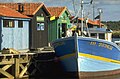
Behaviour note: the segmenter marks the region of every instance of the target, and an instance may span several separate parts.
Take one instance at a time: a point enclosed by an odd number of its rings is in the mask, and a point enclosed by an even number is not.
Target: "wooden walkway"
[[[44,47],[46,48],[41,48],[35,49],[32,51],[30,51],[23,53],[20,51],[18,51],[12,48],[3,49],[1,54],[0,55],[0,79],[18,79],[29,78],[29,76],[34,75],[36,74],[38,70],[42,71],[42,73],[47,71],[45,70],[50,68],[47,68],[49,67],[43,68],[41,66],[41,65],[48,66],[48,64],[51,62],[48,62],[48,60],[52,62],[54,61],[50,59],[54,59],[54,52],[52,48],[50,47]],[[40,64],[40,69],[39,70],[39,66]]]
[[[0,79],[17,79],[25,77],[28,77],[29,76],[29,72],[28,74],[27,70],[31,63],[30,62],[31,59],[34,53],[22,53],[18,54],[0,54]]]

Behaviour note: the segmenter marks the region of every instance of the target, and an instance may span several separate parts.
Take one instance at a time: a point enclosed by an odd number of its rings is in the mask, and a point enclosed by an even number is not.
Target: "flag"
[[[100,15],[98,15],[93,19],[100,19]]]
[[[55,16],[51,16],[53,17],[50,17],[50,21],[55,20]]]

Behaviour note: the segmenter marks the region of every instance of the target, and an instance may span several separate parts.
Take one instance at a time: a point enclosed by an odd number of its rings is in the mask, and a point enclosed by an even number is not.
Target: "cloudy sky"
[[[119,21],[120,19],[120,0],[94,0],[95,6],[94,4],[95,8],[94,10],[95,12],[95,16],[99,15],[98,14],[98,8],[101,8],[103,11],[102,16],[102,20],[105,21]],[[67,6],[68,10],[74,15],[76,10],[76,13],[80,7],[80,0],[6,0],[0,0],[0,2],[18,2],[16,3],[23,2],[42,2],[47,6]],[[84,7],[84,15],[87,16],[89,12],[89,16],[88,17],[92,19],[93,19],[93,9],[92,7],[94,6],[87,4],[85,4]],[[92,0],[84,0],[84,2],[89,2]],[[74,11],[73,5],[73,1],[74,1],[75,7],[74,5],[75,9]]]

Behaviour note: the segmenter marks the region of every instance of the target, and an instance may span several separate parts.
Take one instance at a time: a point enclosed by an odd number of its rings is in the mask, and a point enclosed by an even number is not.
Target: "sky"
[[[94,17],[98,15],[98,9],[101,8],[102,10],[103,11],[101,16],[102,16],[101,20],[104,21],[120,21],[120,0],[93,0],[94,2],[94,8],[95,6],[94,11]],[[80,0],[6,0],[0,0],[0,2],[18,2],[16,3],[23,2],[42,2],[47,6],[66,6],[72,15],[76,15],[78,11],[80,8]],[[93,19],[93,5],[88,4],[84,4],[84,16],[88,16],[90,19]],[[84,0],[85,3],[88,3],[92,0]],[[79,13],[79,17],[81,17],[81,13]],[[75,4],[73,7],[73,1],[74,1],[74,5]]]

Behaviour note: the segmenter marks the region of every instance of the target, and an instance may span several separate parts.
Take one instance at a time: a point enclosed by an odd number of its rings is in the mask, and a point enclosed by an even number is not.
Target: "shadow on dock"
[[[48,77],[48,79],[53,78],[51,79],[55,78],[55,79],[62,76],[64,71],[63,70],[62,66],[61,66],[60,62],[56,57],[54,51],[45,51],[47,50],[43,51],[36,51],[34,50],[32,51],[36,53],[31,60],[32,63],[31,64],[29,68],[28,69],[28,70],[30,74],[29,78],[32,79],[41,79],[41,78],[45,79],[43,78],[47,79]]]

